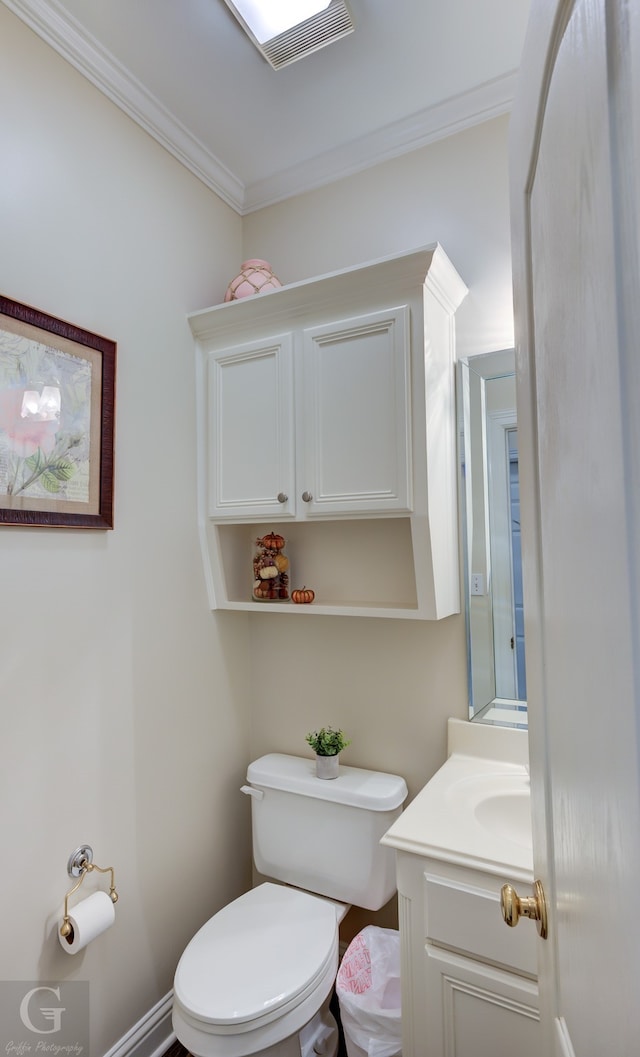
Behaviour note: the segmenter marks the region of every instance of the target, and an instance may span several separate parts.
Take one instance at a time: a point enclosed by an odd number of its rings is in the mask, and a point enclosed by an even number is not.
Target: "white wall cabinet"
[[[412,496],[410,357],[407,306],[375,312],[210,352],[208,358],[209,404],[207,450],[209,458],[209,516],[216,519],[294,518],[410,512]],[[298,354],[301,369],[294,375],[294,349]]]
[[[195,313],[188,318],[196,341],[198,392],[199,524],[211,607],[302,614],[339,614],[436,619],[459,611],[454,373],[455,347],[454,313],[467,290],[440,246],[436,245]],[[251,601],[251,549],[255,537],[273,530],[286,536],[292,586],[312,585],[317,595],[312,607]]]
[[[493,1057],[516,1054],[520,1057],[540,1057],[541,1047],[536,970],[536,930],[529,922],[516,929],[507,929],[501,918],[499,899],[500,878],[473,869],[397,851],[397,865],[401,950],[403,1057]]]

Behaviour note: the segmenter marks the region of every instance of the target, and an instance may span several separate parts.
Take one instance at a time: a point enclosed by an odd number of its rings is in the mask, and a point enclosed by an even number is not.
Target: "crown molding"
[[[111,54],[54,0],[1,0],[9,9],[210,189],[242,216],[380,164],[510,111],[513,103],[516,75],[514,71],[419,112],[405,119],[268,177],[246,185],[235,175]]]
[[[419,149],[469,128],[510,112],[513,104],[517,72],[513,71],[466,92],[452,97],[371,134],[366,135],[263,180],[257,181],[246,186],[243,213],[247,214],[291,197],[363,171],[373,166]]]
[[[207,186],[238,212],[243,212],[244,185],[153,95],[91,35],[53,0],[1,0],[4,4],[38,35]]]

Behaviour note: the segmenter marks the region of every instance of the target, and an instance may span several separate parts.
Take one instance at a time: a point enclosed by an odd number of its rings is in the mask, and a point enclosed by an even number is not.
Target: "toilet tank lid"
[[[247,779],[251,785],[283,791],[374,811],[385,811],[394,810],[402,805],[408,794],[405,780],[400,776],[376,771],[341,765],[338,778],[326,780],[317,778],[315,772],[315,760],[282,754],[273,753],[264,756],[248,765]]]

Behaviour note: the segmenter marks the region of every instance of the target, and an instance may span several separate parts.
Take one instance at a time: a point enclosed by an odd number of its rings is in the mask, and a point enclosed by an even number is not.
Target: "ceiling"
[[[531,0],[348,0],[356,31],[321,50],[277,71],[270,68],[222,0],[1,0],[241,215],[417,148],[510,110]]]

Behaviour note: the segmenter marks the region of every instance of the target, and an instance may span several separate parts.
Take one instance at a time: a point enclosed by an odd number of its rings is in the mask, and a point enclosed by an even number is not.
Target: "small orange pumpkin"
[[[291,599],[293,603],[300,604],[308,604],[314,601],[315,595],[314,591],[305,586],[301,589],[294,589],[291,594]]]
[[[281,535],[272,532],[256,540],[256,545],[261,546],[269,550],[275,551],[279,551],[283,549],[286,541]]]

